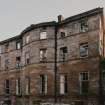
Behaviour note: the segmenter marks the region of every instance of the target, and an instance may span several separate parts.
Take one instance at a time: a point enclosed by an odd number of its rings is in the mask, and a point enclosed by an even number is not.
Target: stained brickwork
[[[0,100],[1,104],[6,103],[13,105],[34,105],[39,103],[54,102],[54,90],[55,92],[54,85],[54,72],[55,66],[54,68],[55,46],[55,29],[57,29],[57,103],[63,103],[72,105],[99,105],[100,99],[99,97],[101,96],[100,91],[100,58],[104,56],[104,45],[103,47],[104,42],[103,37],[104,39],[103,30],[103,18],[102,16],[103,12],[103,8],[97,8],[87,12],[77,15],[68,18],[59,22],[49,22],[32,25],[25,29],[20,35],[13,38],[8,39],[4,41],[0,42],[0,51],[1,49],[0,58]],[[80,74],[85,72],[88,73],[87,81],[83,82],[86,85],[82,85]],[[6,86],[5,81],[7,78],[10,81],[9,84],[10,93],[6,95],[5,90]],[[40,39],[40,32],[47,32],[47,38],[43,39]],[[81,93],[83,86],[88,86],[88,91],[85,95]],[[26,92],[27,88],[26,87],[26,78],[29,78],[29,92],[27,95]],[[17,88],[17,83],[20,87],[21,93],[16,95]],[[17,49],[16,44],[17,41],[20,41],[21,48]],[[66,79],[60,81],[60,75],[66,75]],[[43,74],[47,76],[45,80],[40,79]],[[67,92],[60,95],[60,88],[62,88],[61,91]],[[68,85],[60,85],[61,81],[66,81],[63,83]],[[41,49],[46,49],[46,53],[44,52],[40,52]],[[22,82],[16,82],[19,77]],[[44,95],[40,92],[45,90]],[[29,36],[29,42],[28,42],[27,36]],[[45,58],[41,59],[40,60],[40,56]],[[82,44],[84,46],[80,49]],[[16,57],[18,60],[16,62]],[[86,91],[86,89],[83,90]]]

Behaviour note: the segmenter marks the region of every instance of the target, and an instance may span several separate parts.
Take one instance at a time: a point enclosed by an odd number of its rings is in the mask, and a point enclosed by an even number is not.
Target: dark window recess
[[[61,38],[64,38],[66,36],[65,32],[61,32]]]
[[[75,105],[84,105],[84,102],[82,101],[75,101]]]
[[[7,80],[5,80],[5,92],[6,94],[10,94],[10,82],[7,78]]]
[[[28,52],[26,52],[25,57],[26,64],[30,64],[30,56]]]
[[[65,61],[67,59],[67,55],[68,51],[67,52],[67,47],[61,47],[60,50],[60,59],[61,61]]]
[[[65,75],[65,86],[64,90],[66,94],[68,91],[67,86],[68,88],[67,81],[67,75]]]
[[[40,75],[40,82],[41,88],[40,93],[42,94],[46,94],[47,92],[47,76],[45,75]]]
[[[103,71],[103,79],[105,82],[105,71]]]
[[[88,31],[88,27],[87,20],[81,20],[80,23],[80,32],[84,32]]]
[[[81,93],[83,94],[87,94],[88,92],[88,87],[89,89],[88,82],[89,81],[82,81],[81,84]]]
[[[20,57],[16,57],[16,68],[20,68],[21,66],[21,57],[19,56]]]
[[[6,59],[5,62],[5,69],[8,70],[9,66],[8,68],[9,64],[9,59]]]

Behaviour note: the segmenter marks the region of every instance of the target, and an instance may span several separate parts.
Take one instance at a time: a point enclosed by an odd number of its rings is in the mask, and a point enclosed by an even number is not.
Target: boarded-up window
[[[65,75],[61,74],[60,77],[60,94],[62,95],[67,93],[67,75]]]

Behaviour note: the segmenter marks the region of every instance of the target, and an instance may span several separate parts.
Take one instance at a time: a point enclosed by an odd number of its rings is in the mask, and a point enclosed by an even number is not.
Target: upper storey
[[[103,9],[101,8],[97,8],[92,10],[70,17],[66,19],[62,19],[62,18],[60,15],[58,18],[58,22],[53,21],[51,22],[47,22],[36,24],[34,24],[28,27],[18,36],[5,40],[0,42],[0,57],[2,65],[1,69],[5,69],[7,64],[8,64],[12,65],[7,67],[12,67],[9,69],[15,68],[15,64],[21,60],[23,64],[21,65],[25,65],[29,63],[37,63],[44,60],[49,62],[53,62],[54,60],[54,54],[55,48],[54,50],[55,42],[55,34],[57,34],[58,49],[57,52],[58,57],[58,61],[61,61],[67,58],[68,60],[73,59],[75,59],[86,56],[95,56],[100,55],[98,54],[104,55],[104,37],[103,32],[104,28],[103,15]]]

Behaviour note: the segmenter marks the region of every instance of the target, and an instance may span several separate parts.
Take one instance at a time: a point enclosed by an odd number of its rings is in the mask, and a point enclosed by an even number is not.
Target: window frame
[[[44,74],[41,74],[40,77],[40,94],[46,95],[48,92],[48,75]],[[44,80],[43,81],[43,79],[44,79]]]
[[[87,42],[86,43],[81,43],[79,44],[79,56],[80,58],[85,58],[89,56],[89,43]],[[81,51],[82,47],[85,51]],[[85,52],[86,51],[86,52]]]
[[[48,39],[47,38],[47,31],[41,31],[40,34],[39,39],[42,40]]]
[[[41,48],[39,54],[40,54],[39,58],[40,56],[40,62],[44,63],[47,62],[47,48]],[[42,55],[41,53],[42,50]]]
[[[79,86],[80,88],[79,88],[79,91],[81,95],[85,95],[88,94],[88,91],[89,91],[89,72],[88,71],[81,72],[79,73]],[[86,89],[84,90],[84,88],[83,88],[83,83],[87,83],[88,87],[87,87],[87,90]],[[83,76],[83,73],[85,75],[85,80]],[[82,74],[82,77],[81,77],[81,74]],[[87,74],[87,76],[86,75]],[[85,92],[84,92],[85,91]]]
[[[59,84],[60,82],[59,87],[59,91],[60,95],[66,95],[68,92],[68,75],[66,74],[60,74],[59,79]],[[61,76],[63,76],[63,79],[61,81]],[[63,90],[62,91],[62,89],[63,89]]]

